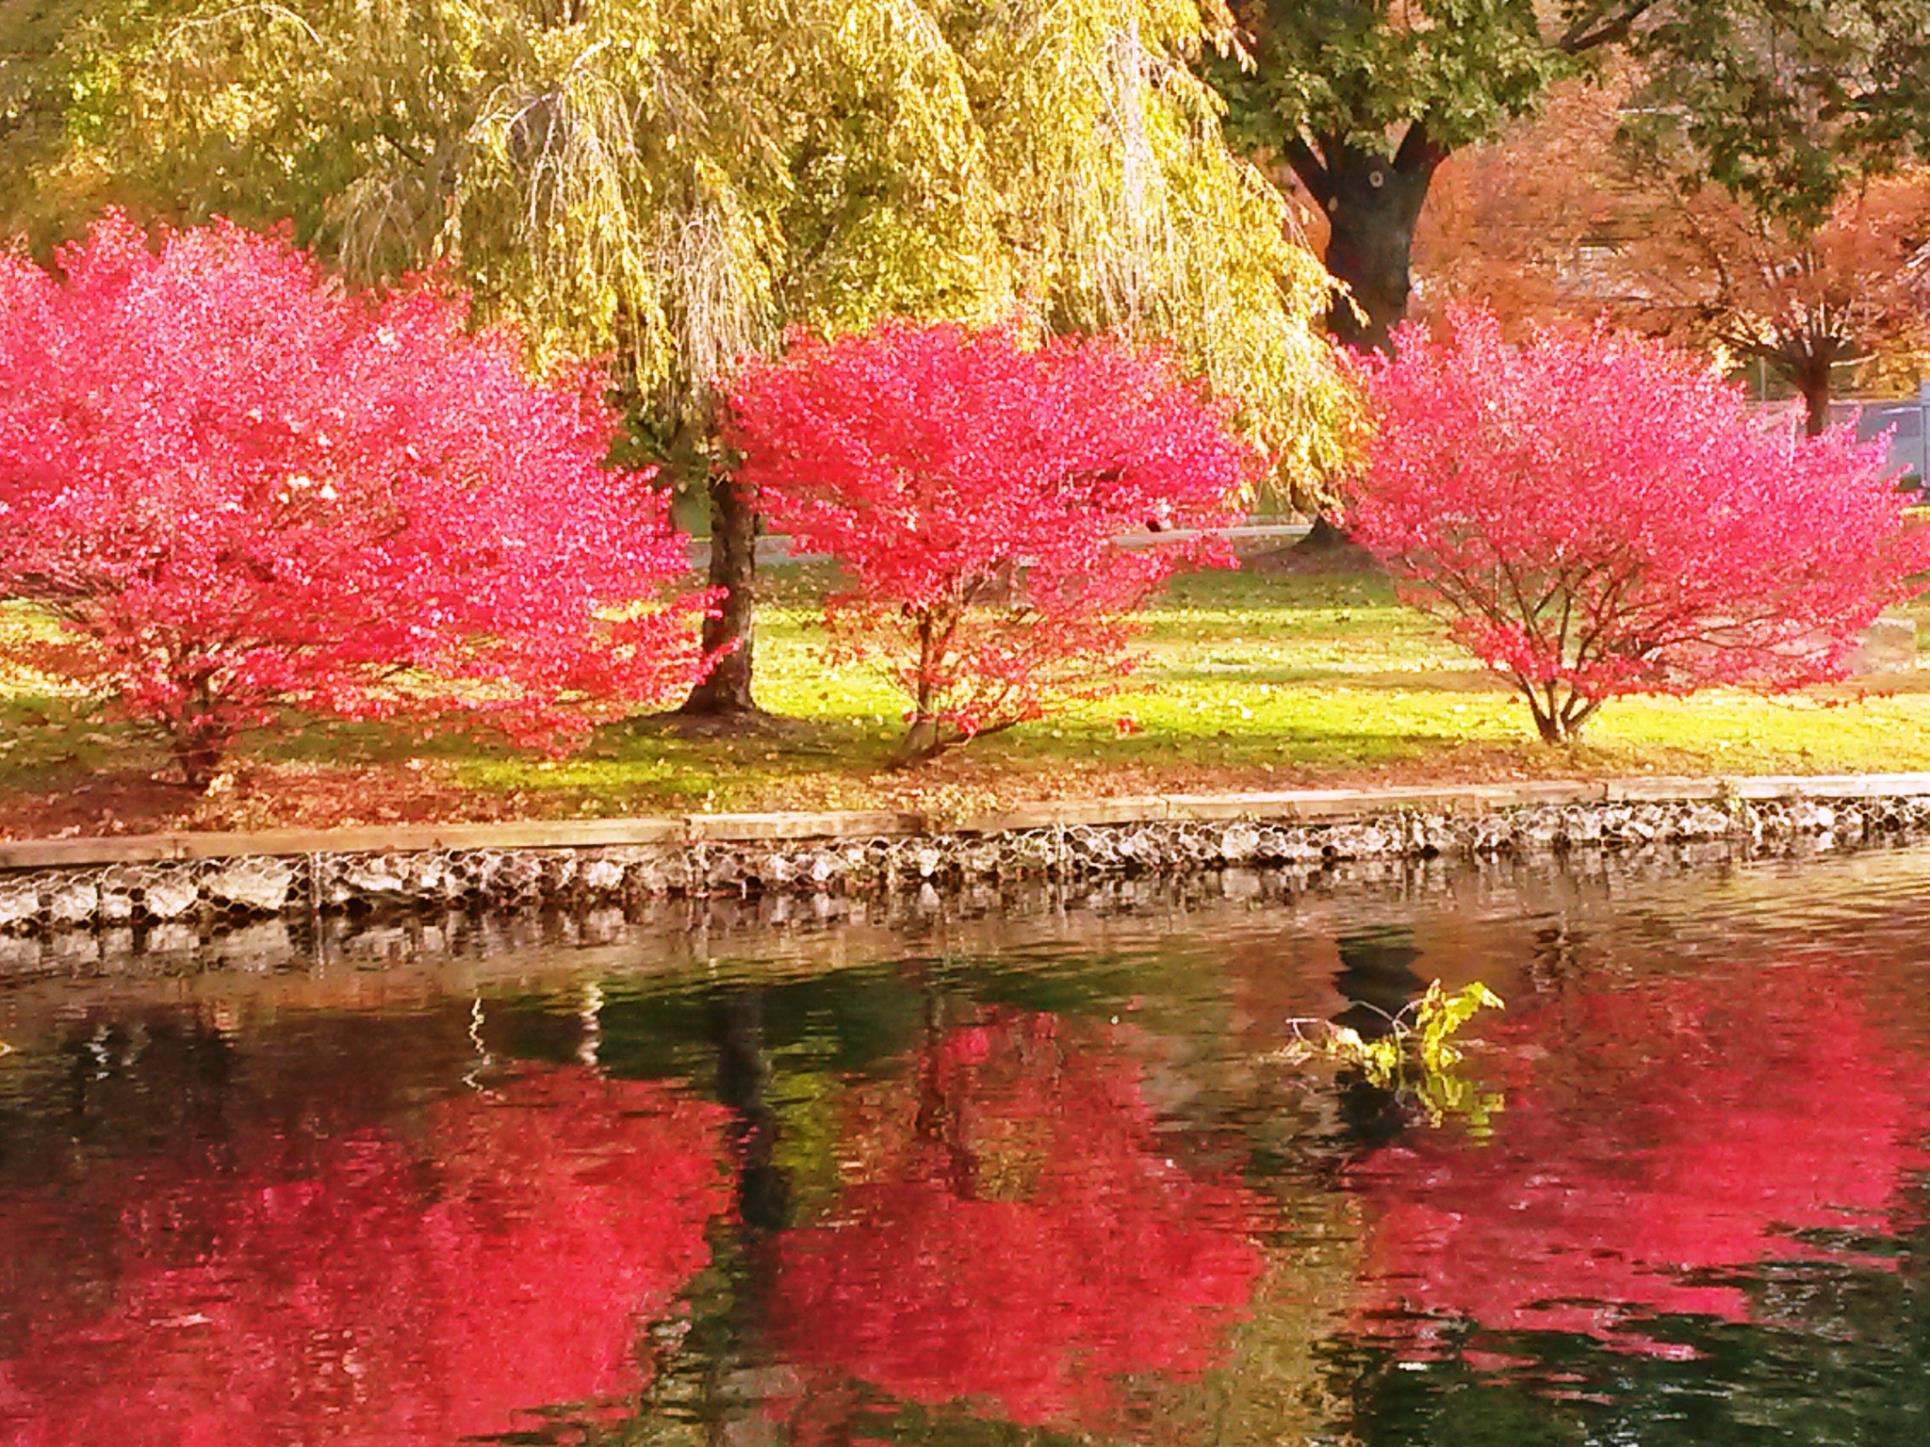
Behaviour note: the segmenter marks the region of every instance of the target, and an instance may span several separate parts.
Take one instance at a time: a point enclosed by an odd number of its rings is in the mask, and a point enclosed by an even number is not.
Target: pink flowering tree
[[[1635,693],[1682,695],[1717,684],[1783,690],[1842,677],[1861,628],[1914,589],[1908,579],[1928,562],[1922,531],[1908,524],[1883,440],[1859,444],[1848,427],[1805,438],[1796,418],[1759,416],[1703,362],[1656,342],[1612,333],[1541,333],[1524,346],[1505,343],[1492,316],[1464,310],[1433,332],[1416,325],[1400,330],[1395,358],[1366,360],[1361,369],[1377,429],[1348,516],[1355,537],[1406,582],[1412,601],[1446,619],[1454,637],[1525,696],[1544,740],[1568,742],[1608,699]]]
[[[514,335],[466,332],[463,301],[428,283],[377,296],[348,291],[287,242],[222,223],[148,238],[122,216],[109,215],[44,269],[19,256],[0,256],[0,596],[28,602],[54,626],[10,632],[0,646],[34,667],[107,693],[125,713],[163,730],[189,784],[205,785],[236,738],[290,707],[351,718],[462,716],[492,721],[518,741],[567,746],[601,716],[673,698],[703,669],[691,626],[705,598],[660,596],[685,567],[684,548],[647,476],[603,467],[615,423],[591,369],[539,384],[525,375]]]
[[[795,338],[787,356],[749,363],[732,394],[725,438],[743,455],[739,479],[758,490],[762,510],[804,550],[830,553],[846,568],[851,587],[827,600],[826,619],[838,658],[881,663],[909,699],[905,762],[1038,717],[1056,702],[1104,693],[1129,669],[1132,611],[1177,568],[1206,554],[1199,544],[1123,549],[1113,541],[1131,530],[1217,525],[1257,474],[1261,460],[1227,428],[1226,410],[1174,371],[1166,358],[1108,339],[1064,337],[1030,348],[1010,329],[896,322],[833,341]]]

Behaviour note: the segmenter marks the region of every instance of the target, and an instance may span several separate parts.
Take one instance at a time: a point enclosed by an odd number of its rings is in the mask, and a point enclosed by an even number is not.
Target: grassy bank
[[[165,782],[162,754],[129,729],[102,722],[87,700],[60,697],[17,677],[0,685],[0,834],[49,834],[186,825],[203,827],[905,804],[968,810],[1009,798],[1659,772],[1831,772],[1930,768],[1930,674],[1907,673],[1775,700],[1723,691],[1688,700],[1628,700],[1603,711],[1582,746],[1554,751],[1534,741],[1525,708],[1396,599],[1386,579],[1366,572],[1286,572],[1255,569],[1182,578],[1148,615],[1147,662],[1125,693],[970,747],[911,774],[886,770],[902,707],[882,679],[822,667],[812,617],[825,574],[810,567],[773,572],[758,645],[759,696],[780,719],[772,730],[738,738],[682,738],[645,719],[605,730],[581,756],[555,763],[458,736],[422,739],[375,726],[312,725],[252,744],[218,792],[199,800]]]

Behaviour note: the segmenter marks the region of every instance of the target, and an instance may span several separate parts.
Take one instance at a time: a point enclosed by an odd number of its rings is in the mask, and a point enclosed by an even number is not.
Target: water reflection
[[[1168,1443],[1914,1443],[1930,1440],[1930,1248],[1923,1149],[1930,1126],[1930,852],[1653,877],[1595,861],[1584,871],[1390,872],[1343,892],[1272,880],[1104,896],[1098,909],[959,907],[769,931],[752,916],[693,915],[699,934],[648,921],[447,922],[119,962],[0,984],[0,1319],[0,1442],[666,1443],[1126,1441]],[[1493,983],[1511,1008],[1480,1021],[1472,1069],[1507,1100],[1487,1136],[1425,1129],[1388,1097],[1280,1063],[1288,1019],[1396,1006],[1433,976]]]
[[[1421,955],[1405,931],[1382,929],[1342,934],[1335,942],[1341,966],[1335,976],[1335,988],[1349,1003],[1334,1022],[1354,1029],[1371,1039],[1387,1032],[1391,1018],[1425,989],[1427,982],[1415,973],[1414,965]]]
[[[583,1070],[535,1069],[432,1105],[411,1123],[411,1138],[378,1128],[287,1133],[253,1123],[201,1139],[184,1157],[100,1164],[72,1196],[14,1193],[0,1203],[5,1239],[50,1248],[78,1223],[93,1239],[8,1300],[5,1361],[0,1361],[0,1420],[13,1419],[19,1444],[366,1442],[440,1442],[527,1425],[531,1406],[603,1403],[635,1393],[651,1369],[637,1349],[638,1327],[663,1314],[708,1258],[706,1226],[730,1205],[720,1154],[719,1110],[649,1082],[609,1082]]]
[[[842,1102],[836,1144],[838,1189],[815,1220],[781,1239],[771,1321],[775,1343],[806,1372],[807,1412],[820,1419],[833,1396],[819,1382],[851,1376],[911,1403],[965,1402],[1015,1423],[1100,1429],[1118,1419],[1117,1380],[1133,1373],[1192,1378],[1214,1364],[1261,1271],[1260,1253],[1247,1237],[1260,1213],[1259,1199],[1233,1181],[1200,1179],[1169,1155],[1179,1145],[1158,1139],[1137,1066],[1111,1028],[1078,1027],[1044,1014],[993,1010],[968,1023],[932,1028],[916,1053],[887,1079],[857,1087]]]
[[[1498,1332],[1561,1331],[1601,1339],[1631,1350],[1685,1353],[1692,1347],[1654,1337],[1646,1323],[1660,1314],[1694,1314],[1737,1323],[1761,1318],[1747,1287],[1762,1263],[1837,1257],[1885,1269],[1893,1263],[1858,1246],[1895,1234],[1905,1188],[1926,1162],[1920,1145],[1927,1122],[1920,1061],[1901,1056],[1871,1017],[1861,961],[1817,958],[1641,981],[1614,991],[1587,987],[1524,1008],[1489,1035],[1507,1055],[1507,1112],[1489,1140],[1452,1132],[1410,1132],[1399,1145],[1373,1152],[1350,1173],[1368,1208],[1369,1312],[1409,1350],[1453,1340],[1467,1322]]]

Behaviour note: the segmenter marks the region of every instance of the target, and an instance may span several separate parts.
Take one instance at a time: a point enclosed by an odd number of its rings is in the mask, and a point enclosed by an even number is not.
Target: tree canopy
[[[658,448],[707,433],[715,378],[737,353],[774,344],[790,325],[842,331],[893,313],[981,320],[1019,314],[1053,330],[1115,328],[1170,337],[1218,389],[1247,403],[1246,425],[1280,463],[1280,480],[1308,494],[1332,460],[1344,398],[1311,327],[1324,278],[1292,232],[1278,191],[1223,143],[1217,98],[1194,67],[1221,34],[1192,0],[1018,0],[968,7],[923,0],[314,0],[235,5],[212,0],[132,0],[75,28],[44,63],[93,78],[70,100],[40,174],[77,193],[87,176],[178,218],[294,219],[300,235],[360,279],[384,280],[437,259],[456,265],[487,316],[514,316],[548,354],[614,349]]]
[[[780,360],[747,364],[732,391],[724,435],[741,458],[740,475],[778,526],[807,551],[835,558],[849,584],[826,599],[825,622],[836,656],[880,663],[908,697],[910,731],[900,755],[908,762],[1039,717],[1066,699],[1108,695],[1131,666],[1129,615],[1178,569],[1207,555],[1199,542],[1133,549],[1115,545],[1121,536],[1147,526],[1206,530],[1235,520],[1231,502],[1246,491],[1262,460],[1224,427],[1224,409],[1210,404],[1157,353],[1134,352],[1106,338],[1064,337],[1031,349],[1008,329],[938,324],[889,324],[829,343],[802,341]]]
[[[1329,219],[1328,265],[1352,292],[1333,312],[1334,330],[1346,340],[1379,347],[1407,308],[1410,243],[1435,170],[1452,151],[1496,135],[1507,120],[1531,112],[1547,86],[1613,48],[1638,64],[1644,84],[1623,116],[1631,135],[1662,138],[1692,156],[1702,175],[1754,205],[1819,222],[1851,178],[1892,167],[1930,132],[1930,0],[1850,0],[1825,6],[1806,0],[1271,0],[1236,5],[1248,45],[1247,64],[1222,64],[1217,77],[1231,104],[1234,132],[1255,155],[1292,170]]]
[[[1307,507],[1324,501],[1351,422],[1348,394],[1317,327],[1328,280],[1295,235],[1285,197],[1223,138],[1220,101],[1197,67],[1227,31],[1194,0],[1007,0],[983,6],[928,0],[121,0],[54,45],[43,66],[88,82],[40,88],[39,174],[68,211],[91,191],[192,221],[217,213],[257,222],[293,217],[300,235],[358,280],[384,281],[433,261],[454,267],[486,318],[518,321],[543,361],[583,351],[616,353],[642,453],[709,494],[713,524],[711,578],[725,602],[705,627],[705,648],[722,659],[685,707],[688,712],[750,710],[755,514],[716,447],[717,383],[737,356],[774,347],[791,327],[840,332],[896,314],[977,321],[1013,317],[1041,331],[1109,329],[1168,340],[1220,395],[1239,400],[1239,425],[1273,459],[1272,490]]]
[[[1443,619],[1454,637],[1527,700],[1544,741],[1570,743],[1605,702],[1627,694],[1686,694],[1722,684],[1780,691],[1843,678],[1861,632],[1884,608],[1914,595],[1930,536],[1909,520],[1882,440],[1859,443],[1850,427],[1802,437],[1783,419],[1762,417],[1697,358],[1632,334],[1547,332],[1510,345],[1492,316],[1463,310],[1434,332],[1414,322],[1401,329],[1396,356],[1362,362],[1375,431],[1351,520],[1357,539],[1393,571],[1412,601]]]
[[[151,238],[115,214],[58,251],[52,271],[0,253],[0,597],[33,603],[47,626],[0,636],[0,657],[110,694],[120,712],[164,732],[188,784],[207,786],[237,735],[272,724],[289,704],[336,717],[486,720],[527,743],[580,741],[595,721],[678,698],[704,671],[691,637],[707,596],[662,597],[688,562],[648,476],[604,467],[617,424],[593,368],[532,385],[509,332],[468,333],[462,300],[433,287],[397,287],[378,299],[343,287],[282,241],[223,223]]]
[[[1557,86],[1540,116],[1516,126],[1497,144],[1471,148],[1444,167],[1415,245],[1424,311],[1434,313],[1461,300],[1491,307],[1513,331],[1533,322],[1591,321],[1599,315],[1760,367],[1806,401],[1812,432],[1826,425],[1835,383],[1848,375],[1867,387],[1913,386],[1930,348],[1930,170],[1914,165],[1849,185],[1820,222],[1756,206],[1651,148],[1616,144],[1624,90],[1616,84]]]

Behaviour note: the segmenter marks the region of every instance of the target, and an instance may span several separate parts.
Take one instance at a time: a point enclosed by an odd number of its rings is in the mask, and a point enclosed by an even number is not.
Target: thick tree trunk
[[[1287,152],[1290,164],[1327,217],[1330,231],[1323,264],[1347,290],[1336,295],[1328,314],[1328,330],[1342,344],[1362,350],[1391,352],[1391,331],[1405,318],[1412,290],[1411,257],[1414,234],[1435,171],[1446,153],[1431,141],[1423,125],[1412,125],[1392,158],[1352,146],[1336,137],[1319,137],[1313,145],[1296,139]],[[1330,550],[1350,540],[1323,514],[1299,546],[1314,551]]]
[[[1326,156],[1324,194],[1319,196],[1331,227],[1324,263],[1336,279],[1346,284],[1349,294],[1337,296],[1329,315],[1328,328],[1339,341],[1356,348],[1386,352],[1391,348],[1390,333],[1406,316],[1412,287],[1411,256],[1414,235],[1438,160],[1426,147],[1413,155],[1405,144],[1394,160],[1337,145]]]
[[[760,713],[752,696],[753,626],[755,594],[757,515],[752,501],[727,472],[713,471],[708,484],[712,530],[708,580],[711,587],[724,592],[717,617],[705,619],[701,640],[707,653],[730,649],[695,688],[678,712],[687,716],[717,717]]]

